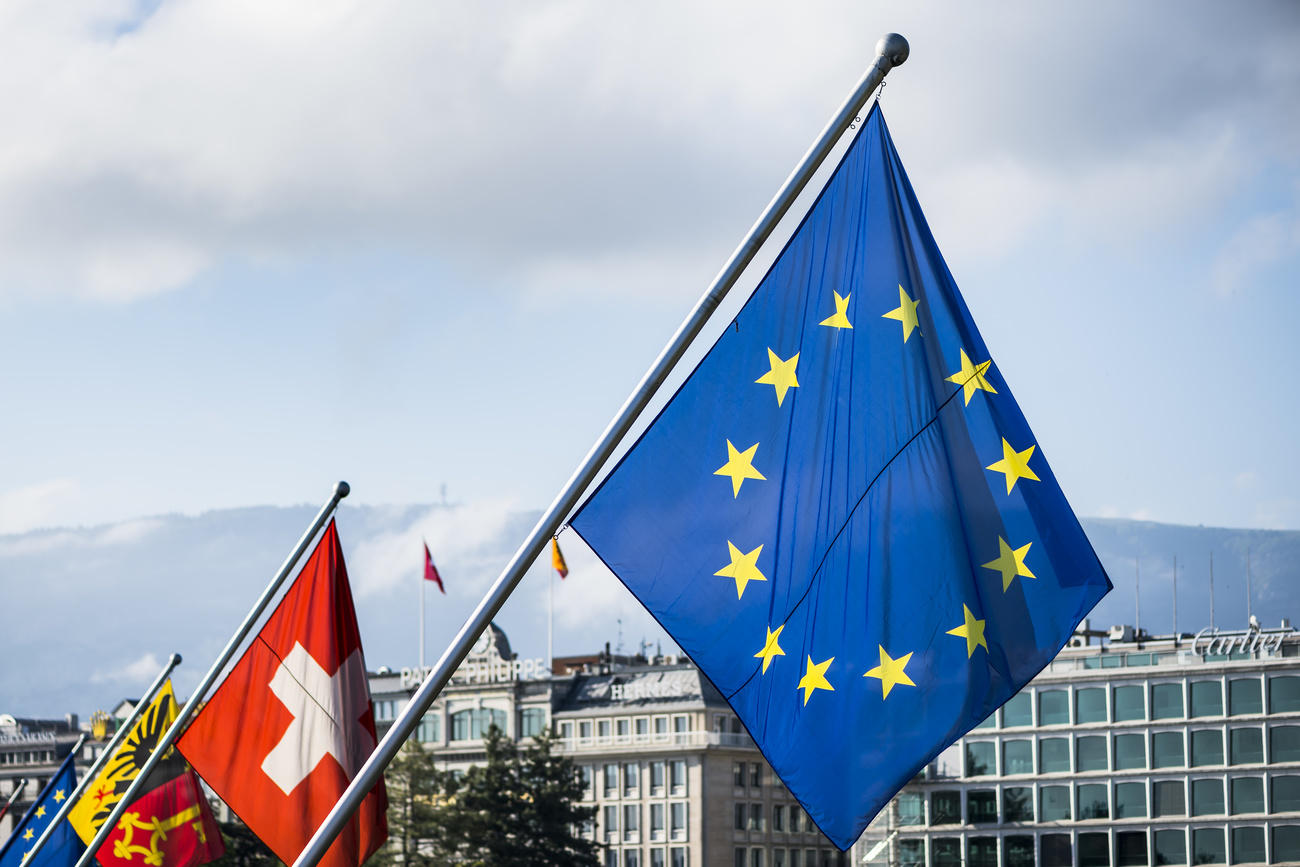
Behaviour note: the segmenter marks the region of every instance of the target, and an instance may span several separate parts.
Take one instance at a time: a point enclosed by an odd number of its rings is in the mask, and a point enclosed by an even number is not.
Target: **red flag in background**
[[[198,773],[284,863],[292,865],[376,745],[372,707],[353,602],[336,528],[332,520],[304,568],[246,652],[176,745]],[[381,779],[319,863],[325,867],[357,867],[387,839],[386,792]]]
[[[428,581],[432,581],[436,583],[440,590],[445,596],[445,589],[442,580],[436,567],[433,562],[430,551],[426,541],[424,544],[425,560],[424,579]]]

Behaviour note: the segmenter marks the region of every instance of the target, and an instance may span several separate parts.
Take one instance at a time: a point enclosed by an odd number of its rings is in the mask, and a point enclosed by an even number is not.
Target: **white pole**
[[[554,671],[553,660],[553,590],[556,572],[553,568],[547,570],[548,594],[547,650],[548,672],[548,676],[553,675]]]
[[[419,664],[422,678],[425,663],[425,586],[427,579],[422,573],[419,577],[420,590],[419,597],[420,601],[419,608]]]

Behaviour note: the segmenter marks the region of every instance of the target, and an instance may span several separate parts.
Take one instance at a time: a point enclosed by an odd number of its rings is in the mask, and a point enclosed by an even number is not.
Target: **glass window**
[[[1003,822],[1033,822],[1033,790],[1028,787],[1004,787],[1003,792]],[[1030,855],[1032,859],[1032,845]]]
[[[1261,679],[1251,678],[1235,679],[1228,681],[1229,693],[1229,715],[1255,714],[1262,713]]]
[[[618,781],[618,766],[615,764],[605,764],[603,768],[603,778],[605,798],[617,797]]]
[[[623,856],[624,858],[624,867],[641,867],[640,858],[640,850],[634,849],[624,850]]]
[[[1211,765],[1220,765],[1224,763],[1223,739],[1221,730],[1197,730],[1191,732],[1191,766],[1195,767]]]
[[[1143,818],[1147,817],[1146,798],[1146,784],[1141,782],[1122,782],[1115,785],[1115,819],[1136,818]]]
[[[636,736],[640,739],[648,735],[649,731],[649,719],[646,717],[639,717],[634,720],[634,729]]]
[[[1145,741],[1145,735],[1136,733],[1115,735],[1114,742],[1115,770],[1140,769],[1146,768]]]
[[[935,825],[954,824],[961,824],[960,794],[956,791],[937,791],[931,795],[931,824]],[[794,825],[792,820],[792,830],[797,830]]]
[[[624,840],[630,842],[637,842],[639,839],[640,821],[640,804],[626,804],[624,807]]]
[[[1147,836],[1145,831],[1129,831],[1127,832],[1117,832],[1115,836],[1116,852],[1116,860],[1118,867],[1145,867],[1149,864],[1147,852]]]
[[[1193,863],[1198,864],[1211,864],[1226,863],[1225,838],[1223,828],[1199,828],[1192,831]]]
[[[1294,676],[1278,676],[1269,678],[1269,713],[1283,713],[1300,711],[1300,677]]]
[[[1300,810],[1300,776],[1285,775],[1287,776],[1274,776],[1271,780],[1271,812],[1278,813],[1295,811]]]
[[[618,850],[612,849],[607,849],[604,854],[604,867],[619,867],[619,854]]]
[[[1234,728],[1229,730],[1229,746],[1231,763],[1235,765],[1260,763],[1264,762],[1263,739],[1262,730],[1256,727],[1248,728]]]
[[[899,824],[906,825],[924,825],[924,794],[917,792],[903,792],[898,795],[896,800]],[[778,817],[774,812],[774,828]],[[781,808],[777,806],[774,810]]]
[[[1040,861],[1041,867],[1073,867],[1073,861],[1071,845],[1071,839],[1069,834],[1043,834],[1040,838]]]
[[[1070,768],[1070,752],[1069,739],[1064,737],[1053,737],[1049,738],[1041,738],[1039,742],[1039,763],[1040,773],[1068,772]]]
[[[784,832],[785,828],[785,805],[778,804],[773,806],[773,819],[772,824],[774,832]],[[921,821],[901,821],[902,817],[900,815],[900,824],[921,824]],[[918,794],[916,797],[921,798]]]
[[[1106,707],[1106,692],[1104,688],[1097,687],[1077,689],[1076,694],[1076,723],[1107,722]]]
[[[1212,681],[1195,681],[1190,684],[1191,712],[1191,717],[1221,716],[1223,712],[1222,687],[1220,681],[1214,680]]]
[[[1285,762],[1300,761],[1300,727],[1294,726],[1276,726],[1269,729],[1270,758],[1272,762]]]
[[[734,852],[733,863],[734,867],[748,867],[747,858],[747,850],[743,847],[735,847]]]
[[[417,740],[426,743],[436,743],[441,741],[441,712],[434,710],[423,717],[417,729]]]
[[[670,860],[670,867],[688,867],[688,850],[683,847],[673,847],[669,850]]]
[[[1069,724],[1069,703],[1068,690],[1059,689],[1039,690],[1038,695],[1039,726]]]
[[[957,838],[936,838],[931,841],[931,867],[961,867],[961,841]]]
[[[1003,740],[1003,774],[1009,775],[1016,774],[1029,774],[1033,773],[1032,741],[1026,739]]]
[[[990,741],[966,742],[966,776],[981,776],[995,773],[995,744]]]
[[[1110,861],[1110,854],[1109,835],[1104,832],[1091,832],[1078,834],[1078,861],[1079,867],[1109,867]]]
[[[987,717],[973,728],[978,729],[991,729],[996,728],[996,711]]]
[[[745,830],[748,820],[748,811],[746,803],[735,803],[733,806],[733,826],[734,830],[741,831]]]
[[[687,802],[675,802],[670,804],[669,814],[670,818],[670,834],[672,841],[686,840],[687,832]]]
[[[1262,778],[1254,777],[1243,777],[1230,779],[1230,796],[1231,810],[1232,814],[1257,813],[1262,813],[1266,811]]]
[[[588,800],[594,797],[593,776],[593,770],[591,766],[585,765],[577,766],[577,773],[582,785],[582,796],[583,800]]]
[[[1033,724],[1032,715],[1032,701],[1030,693],[1026,691],[1022,691],[1014,696],[1004,704],[1002,711],[1003,715],[1002,723],[1004,727],[1029,726]]]
[[[1192,805],[1192,815],[1220,815],[1225,813],[1223,784],[1221,779],[1198,779],[1191,782]]]
[[[541,708],[524,708],[520,713],[520,737],[533,737],[541,734],[545,726],[546,716],[545,710]]]
[[[1300,825],[1275,825],[1272,829],[1272,859],[1274,863],[1295,861],[1300,860]]]
[[[1187,865],[1185,831],[1181,829],[1174,830],[1158,830],[1154,832],[1155,864],[1160,865]]]
[[[1077,788],[1077,816],[1079,820],[1110,818],[1109,814],[1106,784],[1080,784]]]
[[[672,794],[685,794],[687,781],[686,772],[686,763],[684,759],[672,760],[669,767],[670,771],[670,790]]]
[[[666,867],[665,857],[665,853],[662,848],[650,849],[649,863],[650,867]]]
[[[1263,827],[1239,827],[1232,829],[1232,863],[1236,864],[1247,863],[1262,863],[1266,861],[1265,852],[1264,831]]]
[[[624,797],[634,797],[639,795],[639,765],[635,762],[623,764]]]
[[[611,723],[609,719],[605,719],[597,721],[597,733],[598,739],[604,742],[607,742],[611,734]]]
[[[733,762],[733,786],[737,788],[743,788],[745,785],[746,774],[745,773],[745,763],[741,762]]]
[[[661,841],[665,839],[665,809],[663,803],[653,803],[649,805],[650,817],[650,839],[653,841]]]
[[[1184,765],[1183,732],[1157,732],[1152,735],[1152,768],[1179,767]]]
[[[898,861],[899,867],[924,867],[925,861],[924,840],[918,839],[899,839],[898,844]]]
[[[754,762],[749,766],[750,776],[750,787],[757,789],[762,787],[762,767],[760,763]]]
[[[1143,688],[1138,685],[1115,686],[1113,694],[1114,721],[1140,720],[1145,719]]]
[[[1104,770],[1108,769],[1106,736],[1102,735],[1094,735],[1090,736],[1079,736],[1076,742],[1076,770],[1081,772],[1085,771]]]
[[[968,852],[967,867],[997,867],[998,862],[997,853],[997,837],[973,837],[968,839]]]
[[[1184,782],[1180,780],[1174,781],[1158,781],[1153,784],[1153,816],[1157,817],[1186,815]]]
[[[604,808],[604,824],[606,839],[612,841],[616,840],[618,825],[618,807],[615,805],[606,805]]]
[[[766,823],[765,818],[764,805],[760,803],[751,803],[750,808],[749,829],[755,831],[762,831],[766,830]]]
[[[1181,683],[1154,684],[1151,689],[1151,718],[1156,719],[1181,718],[1183,714],[1183,687]]]
[[[967,823],[991,823],[998,822],[996,797],[994,791],[984,790],[973,790],[967,792]]]
[[[1003,838],[1003,867],[1034,867],[1034,841],[1032,836],[1022,835],[1012,835]]]
[[[1070,800],[1071,802],[1069,786],[1057,785],[1040,786],[1039,822],[1062,821],[1068,821],[1071,817]]]
[[[665,765],[663,761],[655,761],[650,763],[649,767],[650,773],[650,787],[652,795],[659,795],[663,793],[665,778]]]

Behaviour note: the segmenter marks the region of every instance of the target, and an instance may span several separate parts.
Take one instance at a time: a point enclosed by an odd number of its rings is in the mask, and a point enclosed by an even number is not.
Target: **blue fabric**
[[[75,754],[70,753],[58,770],[41,791],[34,803],[18,824],[0,852],[0,867],[72,867],[84,852],[86,847],[66,820],[60,824],[35,858],[23,860],[76,787],[74,764]]]
[[[576,515],[571,524],[728,699],[769,762],[824,833],[842,849],[851,845],[879,809],[933,757],[1005,702],[1050,661],[1111,585],[996,365],[991,359],[928,229],[879,110],[875,108],[810,212],[745,306],[661,413]],[[1078,372],[1073,359],[1043,359],[1059,366],[1064,389]],[[771,370],[797,354],[795,387]],[[1008,447],[1036,478],[1007,471]],[[719,476],[730,456],[729,441],[742,470]],[[912,329],[899,290],[917,302]],[[750,557],[762,581],[743,564],[733,568],[734,553]],[[761,655],[776,629],[782,654]],[[962,636],[977,632],[965,611],[985,630],[983,645]],[[1020,316],[1009,298],[999,315]],[[962,378],[964,351],[972,374]],[[753,447],[751,473],[743,454]]]

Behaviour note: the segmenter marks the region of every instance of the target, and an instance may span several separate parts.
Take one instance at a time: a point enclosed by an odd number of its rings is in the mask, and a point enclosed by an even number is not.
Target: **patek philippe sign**
[[[469,684],[508,683],[523,679],[532,679],[546,675],[546,662],[540,658],[519,660],[489,659],[468,660],[460,666],[452,676],[452,683]],[[427,666],[423,668],[403,667],[400,672],[400,683],[403,688],[418,687],[434,668]]]
[[[1207,627],[1200,630],[1194,637],[1192,648],[1193,652],[1211,656],[1227,656],[1236,652],[1254,652],[1258,650],[1278,652],[1285,638],[1296,633],[1295,628],[1289,627],[1265,631],[1253,625],[1244,631],[1220,632],[1217,628]]]

